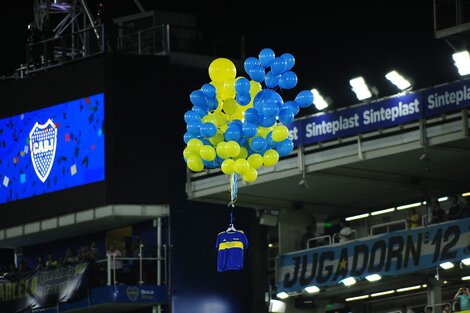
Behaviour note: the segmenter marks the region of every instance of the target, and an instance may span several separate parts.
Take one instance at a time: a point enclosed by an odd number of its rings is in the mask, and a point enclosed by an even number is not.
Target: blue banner
[[[425,101],[424,110],[426,118],[452,111],[461,109],[470,105],[470,79],[447,85],[429,89],[423,92],[423,97]]]
[[[392,276],[421,271],[427,269],[434,269],[442,263],[448,261],[459,261],[470,256],[470,218],[423,227],[355,240],[347,243],[335,244],[279,256],[278,292],[301,292],[306,287],[313,285],[318,287],[336,285],[344,278],[353,277],[357,280],[364,279],[366,275],[377,274],[384,276]]]
[[[425,118],[461,109],[470,106],[470,79],[453,83],[416,92],[368,103],[350,108],[341,109],[333,112],[316,114],[296,121],[288,127],[292,139],[296,133],[298,138],[294,141],[294,146],[312,144],[361,134],[412,122]]]
[[[104,180],[105,169],[104,164],[104,94],[99,94],[91,96],[0,120],[0,204],[16,200]]]

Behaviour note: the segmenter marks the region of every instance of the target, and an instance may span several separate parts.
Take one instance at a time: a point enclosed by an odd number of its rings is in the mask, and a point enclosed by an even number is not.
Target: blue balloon
[[[295,99],[295,103],[299,105],[299,107],[304,108],[306,108],[313,104],[313,93],[309,90],[304,90],[300,92],[299,93]]]
[[[237,94],[236,96],[236,100],[239,105],[244,106],[248,105],[250,103],[251,99],[251,95],[248,93],[244,94]]]
[[[273,50],[269,48],[265,48],[261,50],[259,54],[259,60],[261,64],[264,68],[269,67],[273,62],[275,58],[275,54]]]
[[[234,120],[229,123],[228,127],[236,127],[240,132],[241,134],[242,130],[243,122],[239,120]]]
[[[254,108],[250,108],[246,110],[244,115],[245,119],[245,121],[257,125],[260,119],[260,115],[258,110]]]
[[[288,138],[287,138],[282,141],[278,143],[277,144],[275,148],[278,153],[280,157],[289,155],[292,152],[293,148],[293,142]]]
[[[241,136],[241,132],[237,127],[233,126],[232,127],[228,127],[224,134],[224,137],[226,141],[237,141]]]
[[[199,137],[198,135],[199,140],[205,145],[211,145],[212,147],[212,143],[208,140],[204,138],[199,138]]]
[[[278,118],[279,120],[282,124],[287,126],[291,124],[294,120],[294,115],[290,108],[284,107],[279,111]]]
[[[277,86],[278,86],[280,77],[280,75],[276,75],[271,71],[270,71],[266,74],[265,79],[265,83],[268,88],[273,88]]]
[[[185,122],[189,124],[189,123],[193,122],[200,121],[201,117],[198,113],[192,110],[188,110],[184,115],[184,118]]]
[[[275,58],[271,65],[271,70],[275,76],[281,74],[286,71],[287,65],[287,61],[282,57],[279,57]]]
[[[212,169],[215,168],[219,167],[217,159],[215,159],[211,161],[203,160],[202,161],[204,165],[204,167]]]
[[[190,95],[190,100],[193,105],[201,107],[207,106],[207,99],[205,95],[202,91],[198,90],[194,90]]]
[[[254,124],[247,122],[246,121],[243,125],[243,129],[242,130],[243,136],[247,137],[248,138],[254,137],[257,133],[257,126]]]
[[[290,71],[289,71],[282,73],[279,80],[279,87],[283,89],[290,89],[294,88],[297,84],[298,80],[297,76],[294,72]]]
[[[207,106],[205,107],[193,106],[192,109],[192,111],[196,112],[200,117],[201,118],[205,116],[206,114],[207,116],[208,110]]]
[[[254,65],[248,72],[248,74],[252,80],[261,83],[265,78],[265,72],[264,68],[258,65]]]
[[[248,57],[244,62],[244,66],[245,72],[247,72],[248,73],[252,67],[257,66],[261,66],[261,65],[258,59],[254,57]]]
[[[259,136],[253,139],[251,143],[251,149],[257,152],[259,152],[265,149],[267,145],[266,141],[263,137]]]
[[[200,132],[202,136],[209,138],[213,137],[216,133],[217,132],[217,128],[213,123],[207,122],[205,123],[203,123],[200,127]]]
[[[218,100],[215,98],[213,99],[207,99],[207,106],[208,110],[212,110],[210,111],[216,110],[219,104]]]
[[[281,105],[284,103],[282,98],[277,92],[273,90],[268,88],[269,89],[264,89],[257,93],[257,94],[254,99],[254,105],[253,103],[254,108],[259,109],[260,109],[263,104],[267,102],[274,102],[279,105]]]
[[[240,146],[246,146],[248,144],[247,139],[243,136],[242,136],[236,141],[238,142]]]
[[[292,69],[295,63],[295,59],[293,55],[289,53],[285,53],[280,56],[286,61],[287,65],[285,71],[288,71]]]
[[[290,110],[291,110],[294,115],[294,116],[298,114],[300,110],[300,108],[298,104],[293,101],[287,101],[284,106],[284,107],[289,109]]]
[[[262,116],[259,122],[259,125],[263,127],[269,127],[273,126],[276,122],[276,118],[275,116],[271,117],[266,116]]]
[[[197,122],[194,122],[187,124],[187,131],[191,134],[195,136],[199,136],[200,134],[200,128],[202,124],[200,121],[195,121]]]
[[[263,103],[260,108],[260,112],[263,117],[265,116],[268,117],[275,117],[279,114],[280,108],[278,104],[272,99],[269,99]]]
[[[212,85],[208,83],[205,83],[201,88],[201,90],[208,99],[215,99],[216,95],[216,90],[215,86]]]
[[[234,86],[237,93],[244,94],[249,93],[250,89],[250,84],[249,80],[243,77],[241,78],[240,78],[236,81]]]
[[[186,132],[183,137],[184,141],[187,144],[188,143],[190,139],[197,138],[199,138],[195,135],[190,133],[191,132]]]

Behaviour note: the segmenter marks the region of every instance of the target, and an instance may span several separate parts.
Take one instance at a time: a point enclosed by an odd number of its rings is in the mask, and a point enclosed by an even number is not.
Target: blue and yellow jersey
[[[245,235],[242,230],[238,230],[234,232],[227,232],[225,231],[218,234],[216,244],[216,248],[218,252],[217,268],[219,272],[230,270],[239,270],[243,269],[243,265],[244,251],[248,246],[248,241]]]

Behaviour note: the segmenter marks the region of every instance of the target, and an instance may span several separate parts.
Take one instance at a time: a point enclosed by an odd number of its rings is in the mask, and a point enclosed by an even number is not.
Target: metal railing
[[[89,28],[55,38],[52,38],[29,44],[26,47],[26,65],[19,69],[27,73],[61,65],[68,62],[83,58],[88,57],[104,52],[106,48],[105,34],[103,24],[98,26]]]
[[[398,220],[396,221],[378,224],[371,226],[370,231],[370,235],[374,235],[381,234],[393,231],[401,230],[405,230],[409,228],[408,227],[406,219],[401,219],[403,220]]]
[[[332,237],[329,235],[324,235],[322,236],[314,237],[307,240],[306,247],[308,249],[321,246],[331,245],[332,243]],[[314,244],[316,245],[311,245],[311,243]],[[326,241],[328,243],[325,243],[325,239]]]
[[[121,270],[130,265],[135,264],[132,262],[137,261],[139,266],[139,271],[138,280],[134,283],[141,285],[145,283],[153,283],[159,285],[162,283],[167,285],[168,278],[167,253],[165,248],[163,257],[119,257],[108,255],[106,259],[102,259],[95,262],[98,264],[106,263],[106,285],[111,285],[120,283],[124,282],[117,280],[117,270]],[[157,270],[155,279],[155,283],[152,279],[145,282],[144,277],[144,272],[149,268],[144,268],[144,261],[148,266],[148,263],[152,263],[152,261],[156,261],[155,268],[161,269],[161,264],[163,261],[163,273]],[[122,267],[116,269],[116,265],[120,264],[115,262],[118,261],[122,262]],[[163,276],[163,280],[160,278]]]

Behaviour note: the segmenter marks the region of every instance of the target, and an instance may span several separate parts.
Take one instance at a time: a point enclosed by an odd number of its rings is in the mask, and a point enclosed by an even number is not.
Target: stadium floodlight
[[[281,293],[277,293],[276,296],[277,298],[281,299],[285,299],[289,297],[289,295],[285,292],[279,292]]]
[[[444,197],[438,198],[438,202],[441,202],[449,200],[448,199],[448,197],[446,196]]]
[[[454,267],[454,264],[451,262],[443,262],[445,263],[441,263],[439,266],[444,269],[446,269],[444,270],[450,269]]]
[[[370,214],[373,216],[379,215],[395,211],[395,208],[393,207],[391,208],[385,209],[372,212]]]
[[[319,92],[317,89],[311,89],[311,91],[313,94],[313,103],[317,110],[322,110],[328,107],[328,103]]]
[[[470,192],[466,192],[462,194],[463,197],[470,196]]]
[[[381,292],[373,293],[369,296],[374,297],[375,297],[387,295],[395,293],[395,290],[390,290]]]
[[[416,207],[421,205],[421,202],[416,202],[418,203],[415,203],[399,206],[395,209],[399,210],[402,210],[414,207]]]
[[[422,288],[421,285],[417,285],[413,286],[407,287],[397,289],[396,292],[404,292],[418,289]]]
[[[410,80],[407,79],[396,71],[394,70],[393,70],[385,75],[385,77],[393,84],[399,89],[402,91],[408,89],[412,86]]]
[[[381,275],[377,274],[372,274],[370,275],[369,275],[365,277],[369,282],[373,282],[378,281],[382,279]]]
[[[370,214],[368,213],[363,213],[365,214],[361,214],[353,216],[352,216],[345,218],[346,221],[350,221],[359,219],[369,217]]]
[[[369,295],[361,295],[363,296],[359,296],[347,298],[344,300],[347,302],[360,300],[369,298]]]
[[[364,100],[372,97],[372,94],[363,77],[360,77],[362,76],[351,79],[349,82],[352,88],[352,91],[354,91],[359,101]]]
[[[307,286],[309,287],[305,287],[304,289],[307,293],[311,293],[310,294],[319,292],[321,290],[316,286]]]
[[[357,281],[356,280],[354,277],[348,277],[343,279],[339,282],[342,283],[346,286],[350,286],[356,284]]]
[[[465,258],[467,259],[462,259],[461,262],[465,265],[467,266],[470,265],[470,258]]]
[[[460,75],[463,76],[470,74],[470,56],[469,52],[467,50],[463,51],[457,52],[452,55],[454,62],[454,64],[457,68]]]
[[[465,277],[461,277],[461,280],[467,281],[465,280],[470,280],[470,276],[463,276]]]

